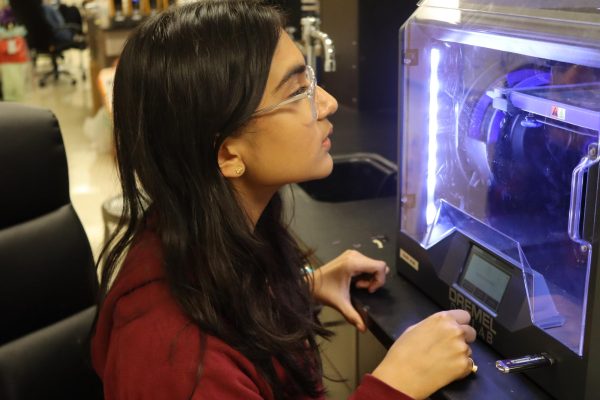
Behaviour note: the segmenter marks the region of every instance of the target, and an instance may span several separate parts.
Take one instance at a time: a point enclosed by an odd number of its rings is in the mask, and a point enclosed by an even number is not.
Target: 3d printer
[[[553,396],[562,399],[600,399],[600,152],[600,3],[596,0],[424,0],[400,31],[399,165],[400,171],[397,270],[444,307],[468,309],[479,336],[507,359],[496,364],[500,372],[526,371],[527,375]]]

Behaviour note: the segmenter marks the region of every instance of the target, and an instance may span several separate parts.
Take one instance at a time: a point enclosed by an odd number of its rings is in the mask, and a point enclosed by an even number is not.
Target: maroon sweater
[[[208,335],[204,349],[201,378],[196,379],[200,358],[200,329],[189,321],[170,293],[163,271],[158,237],[147,231],[139,239],[129,253],[117,278],[104,303],[99,315],[95,334],[92,341],[92,359],[94,367],[103,381],[106,400],[151,399],[187,400],[212,399],[224,400],[233,399],[256,400],[273,398],[268,386],[251,362],[239,352],[218,338]],[[356,400],[409,400],[411,399],[367,373],[350,399]],[[286,381],[285,370],[275,362],[276,370],[282,382]]]

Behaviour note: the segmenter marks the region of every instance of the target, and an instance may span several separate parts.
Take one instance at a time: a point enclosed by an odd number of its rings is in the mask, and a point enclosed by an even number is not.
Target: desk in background
[[[104,68],[113,67],[120,54],[129,35],[140,21],[133,21],[129,20],[106,27],[101,27],[97,22],[94,16],[87,19],[87,32],[90,51],[90,75],[92,82],[93,114],[105,103],[102,93],[98,85],[93,83],[98,82],[100,73]]]
[[[112,115],[112,107],[113,91],[114,79],[116,67],[110,67],[101,69],[98,73],[96,81],[94,86],[99,95],[100,99],[100,105],[105,107],[109,114]]]

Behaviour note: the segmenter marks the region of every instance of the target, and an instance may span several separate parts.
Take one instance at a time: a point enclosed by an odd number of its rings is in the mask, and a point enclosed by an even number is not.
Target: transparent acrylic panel
[[[420,7],[438,8],[450,10],[472,11],[478,13],[484,13],[508,16],[525,17],[533,19],[546,19],[551,20],[588,22],[594,24],[600,24],[599,16],[600,12],[597,0],[495,0],[422,0],[418,3]]]
[[[586,186],[598,171],[597,153],[600,127],[600,49],[573,42],[548,40],[548,35],[521,32],[510,37],[473,25],[473,17],[451,22],[438,20],[422,8],[403,28],[401,53],[404,64],[401,75],[401,195],[402,207],[400,229],[427,249],[457,230],[522,269],[533,323],[577,353],[582,353],[584,323],[592,237],[584,222],[591,212],[585,205]],[[583,27],[570,27],[575,32]]]

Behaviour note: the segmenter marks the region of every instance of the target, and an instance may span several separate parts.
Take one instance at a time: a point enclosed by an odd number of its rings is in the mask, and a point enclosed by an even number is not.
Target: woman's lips
[[[333,130],[330,130],[329,132],[322,142],[322,147],[326,148],[328,151],[331,147],[331,141],[329,137],[330,137],[333,132]]]

